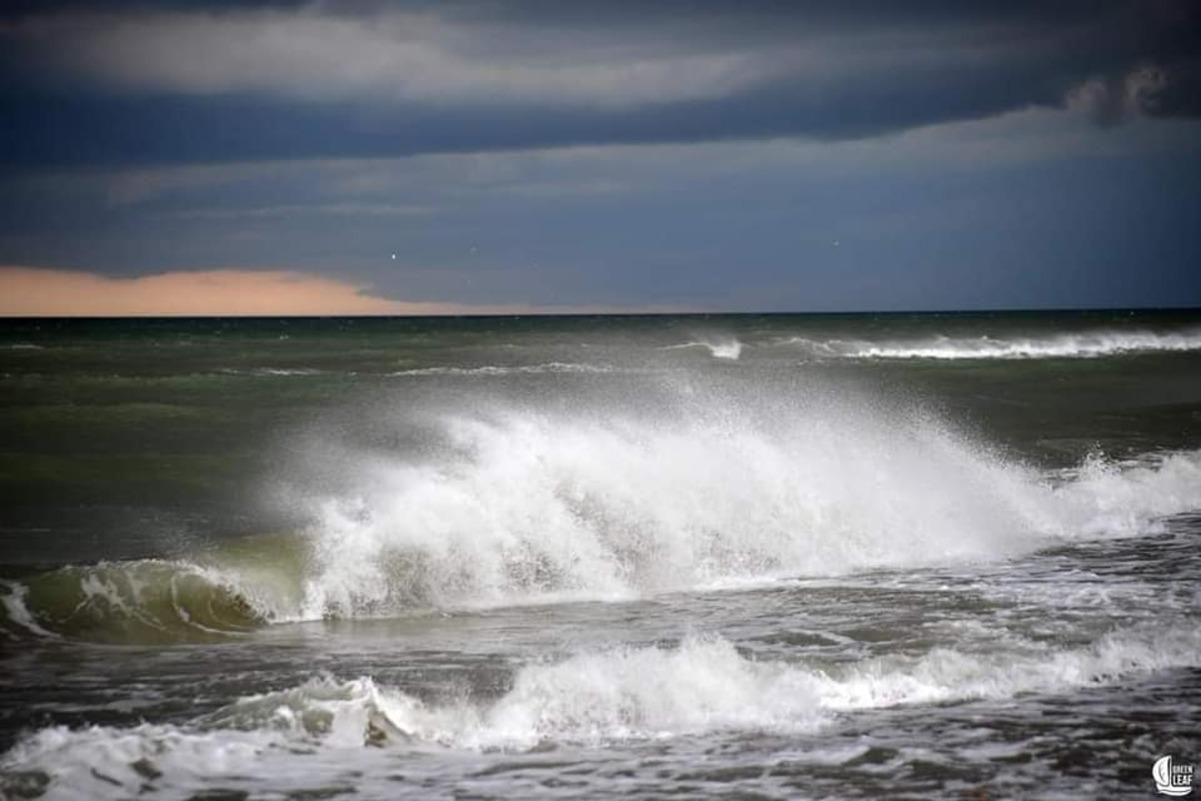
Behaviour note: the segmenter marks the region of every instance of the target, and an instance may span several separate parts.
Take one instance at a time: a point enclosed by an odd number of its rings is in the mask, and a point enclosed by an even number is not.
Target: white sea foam
[[[265,731],[242,732],[231,730],[200,732],[169,725],[144,724],[127,729],[97,726],[74,730],[59,726],[42,730],[23,740],[0,759],[0,772],[42,772],[52,781],[44,798],[59,800],[124,799],[136,794],[145,797],[185,798],[190,790],[199,790],[214,778],[255,773],[274,752],[278,755],[288,742],[281,733]],[[159,774],[161,793],[139,791],[147,782],[150,767],[149,775]],[[305,769],[302,764],[294,764],[290,770]]]
[[[58,636],[39,625],[27,605],[29,590],[27,586],[17,581],[7,581],[0,581],[0,605],[4,609],[7,620],[18,627],[39,636],[50,637]]]
[[[746,660],[727,640],[691,638],[675,649],[625,648],[581,654],[556,663],[532,664],[518,671],[511,690],[493,702],[458,701],[440,705],[427,704],[407,694],[383,687],[365,677],[342,683],[325,676],[288,690],[247,697],[195,722],[199,727],[283,731],[294,737],[316,737],[327,743],[348,747],[383,741],[457,748],[526,750],[544,742],[600,744],[614,740],[652,738],[725,729],[811,729],[821,723],[820,700],[811,690],[811,674],[780,663]]]
[[[456,701],[432,705],[364,678],[341,682],[325,676],[287,690],[247,697],[183,726],[145,724],[130,728],[45,729],[24,738],[0,760],[2,771],[41,771],[52,778],[56,798],[120,797],[139,787],[182,792],[239,776],[272,775],[274,783],[327,781],[345,771],[371,775],[392,748],[427,748],[529,750],[545,743],[593,745],[723,731],[807,732],[821,729],[836,716],[894,706],[1008,698],[1028,692],[1059,693],[1090,685],[1103,685],[1163,669],[1201,665],[1201,632],[1194,623],[1179,621],[1153,630],[1113,632],[1085,647],[1062,649],[1031,643],[981,654],[938,649],[921,656],[891,656],[840,668],[750,659],[722,638],[688,638],[675,649],[627,648],[580,654],[555,664],[532,664],[519,670],[508,693],[493,701]]]
[[[941,647],[919,657],[895,656],[878,658],[858,664],[842,673],[820,674],[814,678],[824,709],[846,711],[909,704],[939,703],[969,699],[999,699],[1031,692],[1059,693],[1087,685],[1110,683],[1123,677],[1175,667],[1201,666],[1201,631],[1194,622],[1181,622],[1137,631],[1129,629],[1107,634],[1089,646],[1069,649],[1031,643],[1017,651],[1001,648],[971,654]]]
[[[384,614],[415,606],[489,605],[528,601],[545,595],[608,598],[783,576],[841,574],[860,569],[999,559],[1064,540],[1145,533],[1159,517],[1201,508],[1201,452],[1177,453],[1137,466],[1116,466],[1094,459],[1064,480],[999,457],[931,422],[846,407],[830,411],[810,410],[788,421],[760,423],[730,415],[653,421],[624,416],[570,417],[525,412],[443,415],[438,422],[446,439],[434,458],[363,456],[346,468],[352,490],[314,501],[313,560],[301,616]]]
[[[951,337],[945,336],[908,340],[865,341],[861,340],[818,340],[801,337],[788,338],[782,342],[819,357],[866,359],[916,359],[961,360],[1065,358],[1096,358],[1130,353],[1186,351],[1201,350],[1201,330],[1190,329],[1184,331],[1163,333],[1148,331],[1103,331],[1024,337]]]

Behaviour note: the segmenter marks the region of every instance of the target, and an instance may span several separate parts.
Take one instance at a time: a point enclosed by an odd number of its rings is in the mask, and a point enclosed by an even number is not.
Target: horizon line
[[[0,321],[106,321],[237,320],[254,320],[413,319],[509,319],[532,318],[659,317],[816,316],[851,315],[931,315],[1094,313],[1151,312],[1201,312],[1201,305],[1139,305],[1135,306],[1056,306],[949,308],[810,310],[766,311],[647,311],[547,312],[529,311],[509,313],[408,313],[286,314],[142,314],[120,315],[87,314],[69,315],[20,315],[0,314]]]

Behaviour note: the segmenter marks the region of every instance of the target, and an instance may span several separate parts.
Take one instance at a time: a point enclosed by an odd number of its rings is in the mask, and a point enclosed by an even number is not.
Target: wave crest
[[[735,337],[725,337],[713,338],[708,337],[678,345],[666,346],[664,350],[675,350],[695,348],[707,349],[713,358],[734,361],[739,359],[743,348],[743,343]]]
[[[782,343],[797,347],[816,357],[860,359],[1003,360],[1064,358],[1098,358],[1139,353],[1201,351],[1201,329],[1163,333],[1148,331],[1103,331],[1045,336],[1023,336],[1001,337],[990,336],[962,337],[941,336],[910,340],[863,341],[859,340],[816,340],[799,337],[789,338]]]
[[[1094,459],[1071,475],[1056,477],[1002,459],[933,422],[819,412],[767,427],[743,419],[715,418],[653,423],[629,418],[585,419],[523,414],[445,416],[439,421],[447,440],[434,459],[374,455],[353,465],[349,490],[314,502],[313,567],[306,581],[305,617],[385,614],[404,608],[486,605],[577,597],[610,598],[709,586],[719,582],[1004,558],[1064,540],[1145,533],[1157,518],[1201,507],[1201,453],[1179,453],[1141,464],[1113,465]]]
[[[249,631],[268,621],[273,615],[227,575],[186,562],[140,560],[129,562],[67,567],[23,579],[0,581],[0,630],[12,636],[62,636],[103,641],[165,642],[206,639]]]

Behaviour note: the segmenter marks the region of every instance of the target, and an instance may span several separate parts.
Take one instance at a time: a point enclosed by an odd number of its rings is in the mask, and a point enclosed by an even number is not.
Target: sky
[[[1022,0],[666,1],[514,0],[380,2],[9,0],[0,18],[0,315],[510,313],[725,311],[822,311],[1201,306],[1201,4],[1190,0]]]

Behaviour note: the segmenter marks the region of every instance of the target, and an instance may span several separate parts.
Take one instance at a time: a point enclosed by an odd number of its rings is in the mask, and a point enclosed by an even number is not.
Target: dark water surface
[[[1201,313],[1097,313],[516,318],[0,321],[0,798],[602,798],[1151,797],[1154,759],[1201,760]]]

